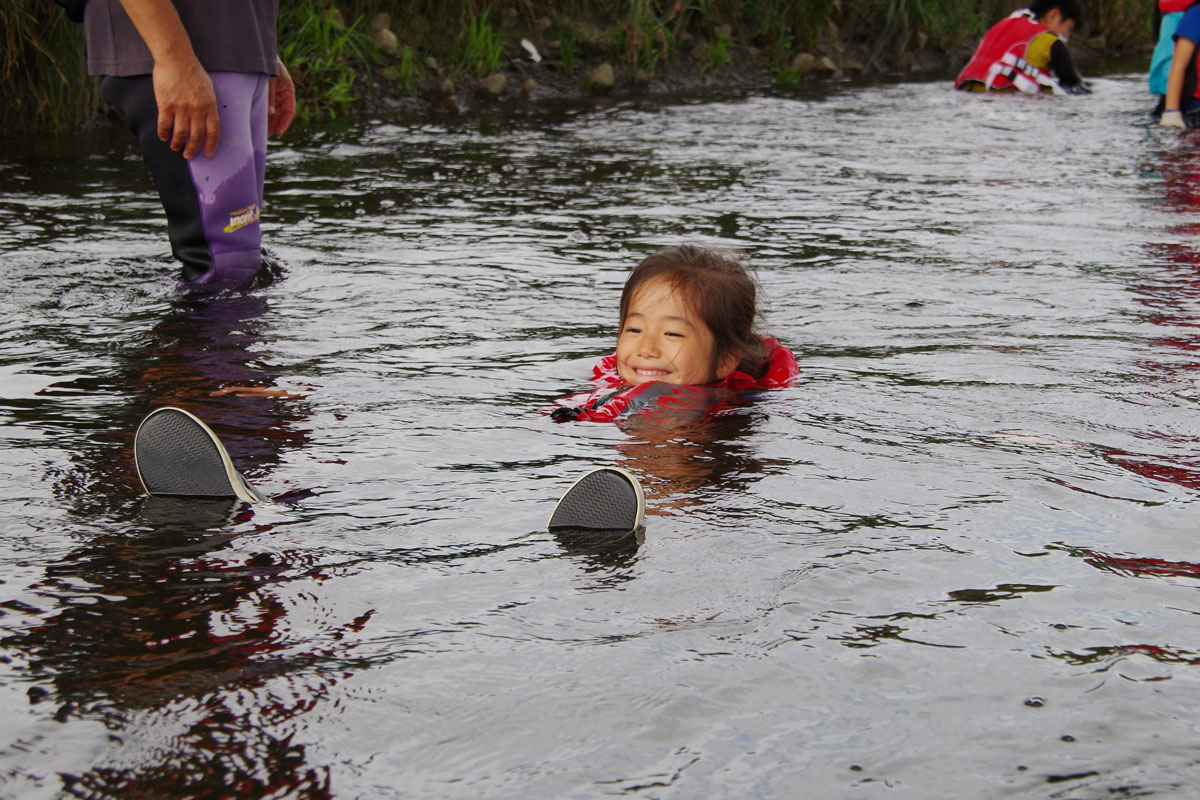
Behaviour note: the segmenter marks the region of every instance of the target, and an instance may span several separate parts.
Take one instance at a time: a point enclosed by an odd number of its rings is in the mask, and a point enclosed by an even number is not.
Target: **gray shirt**
[[[225,71],[274,75],[277,71],[275,26],[279,0],[172,0],[200,62],[209,71]],[[88,0],[85,11],[84,28],[89,74],[124,77],[152,73],[154,63],[149,50],[118,0]]]

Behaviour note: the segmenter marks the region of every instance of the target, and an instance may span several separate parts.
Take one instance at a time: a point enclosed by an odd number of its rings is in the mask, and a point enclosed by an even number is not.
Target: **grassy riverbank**
[[[365,106],[415,105],[451,111],[473,103],[542,98],[592,92],[619,93],[729,83],[773,82],[787,84],[855,74],[904,74],[950,68],[963,61],[986,26],[1021,4],[1010,0],[445,0],[296,0],[282,4],[279,25],[280,52],[298,80],[305,118],[345,115]],[[7,90],[0,101],[0,120],[7,129],[74,130],[104,115],[94,80],[85,75],[81,29],[49,2],[0,0],[5,56],[0,65]],[[1144,0],[1092,0],[1087,24],[1070,45],[1085,55],[1085,64],[1148,50],[1151,43],[1151,12]]]

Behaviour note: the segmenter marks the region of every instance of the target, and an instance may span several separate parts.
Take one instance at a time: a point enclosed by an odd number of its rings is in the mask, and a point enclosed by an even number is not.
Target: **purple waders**
[[[269,76],[256,73],[211,72],[222,129],[215,157],[208,158],[201,152],[188,161],[157,136],[157,109],[151,76],[105,77],[101,86],[104,97],[120,109],[136,138],[159,193],[168,221],[168,233],[175,257],[182,262],[185,289],[213,292],[246,285],[251,281],[261,265],[261,229],[259,220],[263,198]]]

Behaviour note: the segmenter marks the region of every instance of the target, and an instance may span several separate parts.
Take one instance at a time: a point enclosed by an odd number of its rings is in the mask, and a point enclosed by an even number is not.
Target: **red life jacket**
[[[966,81],[975,81],[983,84],[987,90],[1000,90],[1014,87],[1023,92],[1032,94],[1040,92],[1043,87],[1049,88],[1056,93],[1064,93],[1052,72],[1030,65],[1024,58],[1028,46],[1037,35],[1050,29],[1026,15],[1008,17],[989,29],[955,82],[955,88],[962,88]]]
[[[605,357],[594,368],[592,381],[599,386],[592,391],[573,394],[557,400],[550,416],[557,422],[574,421],[610,422],[635,414],[669,415],[684,421],[715,415],[726,408],[730,402],[746,392],[787,386],[800,372],[791,351],[774,339],[764,337],[763,341],[767,354],[767,367],[759,378],[736,370],[721,381],[703,385],[679,385],[656,381],[629,386],[619,377],[615,353]]]

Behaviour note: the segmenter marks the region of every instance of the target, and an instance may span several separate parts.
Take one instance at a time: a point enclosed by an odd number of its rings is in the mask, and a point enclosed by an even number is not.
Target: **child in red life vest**
[[[1090,92],[1074,65],[1065,43],[1072,31],[1083,23],[1084,13],[1080,0],[1035,0],[1028,8],[1017,11],[988,30],[969,61],[956,80],[955,88],[970,91],[1019,91],[1027,93],[1052,92],[1056,94],[1081,94]]]
[[[614,421],[633,414],[665,415],[689,421],[716,413],[744,392],[786,386],[799,372],[792,352],[773,339],[755,333],[757,287],[739,253],[690,245],[664,248],[645,259],[633,271],[625,284],[620,303],[620,327],[616,352],[602,359],[593,371],[595,390],[561,398],[550,416],[556,421]]]

